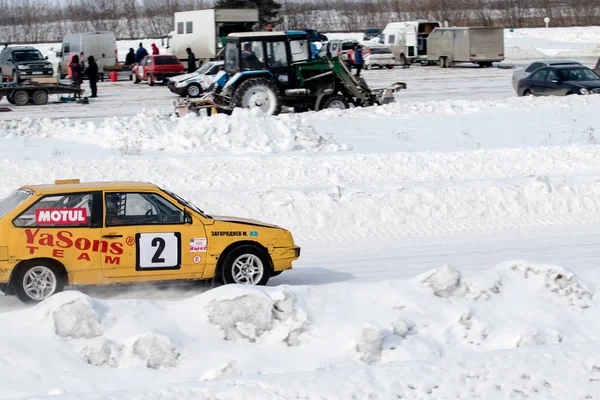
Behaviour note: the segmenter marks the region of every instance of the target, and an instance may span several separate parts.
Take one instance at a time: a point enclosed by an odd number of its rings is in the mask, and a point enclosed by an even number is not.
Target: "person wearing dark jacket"
[[[126,56],[125,63],[126,66],[132,65],[135,63],[136,59],[136,57],[135,52],[133,48],[131,48],[130,47],[129,52]]]
[[[135,63],[140,63],[144,57],[148,55],[148,53],[146,49],[144,48],[142,43],[140,41],[138,50],[136,51],[135,58]]]
[[[83,69],[80,63],[79,57],[78,55],[74,55],[70,64],[68,65],[71,70],[71,74],[72,85],[77,88],[80,88],[83,81]],[[77,93],[73,96],[76,98],[81,98],[81,95]]]
[[[89,97],[94,98],[98,97],[97,96],[97,85],[98,73],[99,69],[97,64],[95,61],[93,56],[88,56],[88,66],[85,71],[88,78],[92,95]]]
[[[362,46],[358,45],[355,49],[354,54],[354,64],[356,68],[356,77],[359,77],[361,71],[363,67],[363,63]]]
[[[191,48],[187,47],[189,48],[186,48],[186,51],[188,55],[188,73],[190,73],[196,70],[196,65],[195,56],[193,52],[192,53]]]

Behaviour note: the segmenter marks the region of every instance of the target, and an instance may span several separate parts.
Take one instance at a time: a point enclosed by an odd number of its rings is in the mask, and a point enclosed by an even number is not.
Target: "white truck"
[[[388,23],[382,33],[383,44],[387,45],[401,65],[406,65],[416,61],[427,61],[427,39],[429,35],[434,29],[442,26],[441,21],[416,20],[414,21],[394,22]]]
[[[224,47],[224,38],[231,33],[240,33],[257,31],[259,26],[259,14],[258,9],[205,9],[192,11],[178,12],[174,14],[175,28],[163,42],[163,46],[168,54],[173,54],[185,64],[188,58],[186,48],[190,48],[197,59],[204,61],[211,61],[219,58],[221,52]]]
[[[427,60],[434,62],[438,62],[440,67],[445,68],[450,67],[456,63],[475,63],[482,67],[491,67],[493,62],[501,62],[504,58],[504,28],[478,27],[445,27],[434,29],[427,39]]]
[[[104,67],[114,67],[118,60],[118,53],[115,34],[109,31],[97,31],[93,32],[74,34],[68,34],[63,38],[61,50],[56,52],[56,56],[60,59],[57,67],[58,75],[61,79],[67,76],[68,72],[68,65],[73,55],[78,55],[81,63],[86,66],[88,56],[93,56],[98,66],[98,73],[100,80],[104,80]]]

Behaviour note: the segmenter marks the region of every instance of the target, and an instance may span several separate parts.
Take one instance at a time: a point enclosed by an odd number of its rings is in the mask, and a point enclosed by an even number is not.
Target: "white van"
[[[69,34],[64,37],[62,43],[61,51],[57,52],[56,55],[60,59],[57,70],[60,78],[66,77],[68,73],[68,65],[72,56],[77,54],[84,66],[87,65],[87,59],[90,55],[94,57],[99,69],[99,77],[102,81],[104,77],[104,66],[114,66],[118,60],[118,54],[115,33],[108,31],[97,31],[93,32],[76,34]]]
[[[383,44],[387,45],[401,65],[405,65],[415,61],[427,60],[427,38],[434,29],[442,26],[441,22],[437,21],[419,20],[414,21],[396,22],[389,23],[382,32]]]

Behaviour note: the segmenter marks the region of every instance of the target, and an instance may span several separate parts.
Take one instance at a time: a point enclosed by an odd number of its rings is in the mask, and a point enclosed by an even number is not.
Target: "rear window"
[[[342,45],[341,49],[342,51],[346,50],[350,50],[355,48],[358,43],[359,42],[343,42]]]
[[[156,57],[155,60],[155,65],[175,65],[180,63],[178,59],[175,57]]]
[[[391,52],[388,48],[382,47],[374,47],[370,48],[370,53],[373,54],[390,54]]]
[[[26,200],[34,194],[29,190],[17,190],[8,196],[0,200],[0,219],[16,208]]]

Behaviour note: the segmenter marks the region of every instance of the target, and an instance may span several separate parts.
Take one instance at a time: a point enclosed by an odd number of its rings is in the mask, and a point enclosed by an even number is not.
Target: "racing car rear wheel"
[[[65,283],[64,273],[52,262],[45,260],[31,260],[25,262],[16,272],[13,278],[14,282],[15,295],[24,303],[39,302],[44,300],[55,294],[60,292],[64,289]]]
[[[271,267],[268,255],[258,248],[250,245],[243,245],[230,252],[226,257],[223,264],[222,276],[225,284],[264,285],[267,283],[271,275]]]
[[[192,97],[199,97],[202,91],[199,85],[197,84],[191,84],[187,86],[186,91],[187,96]]]

